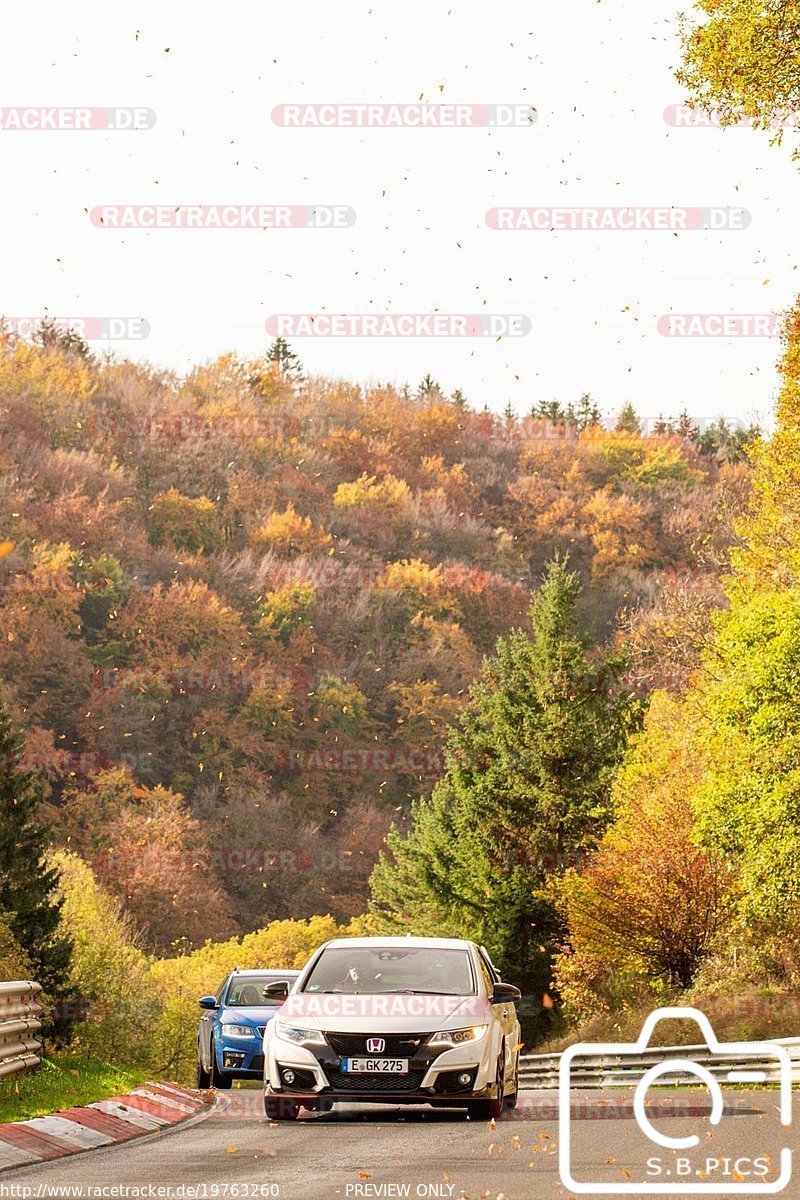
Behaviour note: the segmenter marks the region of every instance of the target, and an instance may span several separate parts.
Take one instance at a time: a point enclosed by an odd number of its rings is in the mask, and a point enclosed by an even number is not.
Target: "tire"
[[[487,1121],[491,1118],[490,1105],[490,1101],[486,1099],[479,1099],[467,1102],[467,1112],[470,1119],[476,1121]]]
[[[516,1108],[518,1104],[519,1086],[519,1065],[518,1056],[515,1057],[514,1074],[514,1080],[513,1091],[507,1094],[505,1098],[505,1105],[507,1110],[512,1110]]]
[[[497,1120],[502,1118],[505,1107],[504,1084],[503,1074],[504,1060],[501,1052],[496,1069],[495,1094],[490,1098],[480,1099],[468,1102],[467,1109],[469,1117],[473,1120],[480,1121]]]
[[[198,1090],[207,1090],[211,1085],[211,1077],[209,1072],[203,1067],[200,1051],[200,1047],[198,1043],[198,1051],[196,1075],[196,1086]]]
[[[217,1063],[215,1046],[212,1039],[210,1048],[211,1054],[211,1082],[212,1086],[220,1090],[229,1090],[232,1086],[232,1076],[218,1068]]]
[[[300,1106],[297,1102],[282,1096],[265,1096],[265,1112],[268,1119],[272,1121],[278,1121],[287,1120],[292,1121],[297,1120],[300,1110]]]

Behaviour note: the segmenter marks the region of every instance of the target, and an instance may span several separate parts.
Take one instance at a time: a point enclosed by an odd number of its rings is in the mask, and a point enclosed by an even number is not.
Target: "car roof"
[[[399,937],[361,937],[332,939],[326,944],[326,948],[348,948],[355,949],[359,948],[380,947],[397,948],[406,947],[440,949],[455,949],[468,950],[475,944],[470,941],[458,939],[411,936]]]

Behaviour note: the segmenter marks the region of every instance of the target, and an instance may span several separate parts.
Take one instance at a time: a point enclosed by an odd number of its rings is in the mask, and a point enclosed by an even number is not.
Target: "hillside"
[[[96,359],[79,339],[44,328],[32,343],[6,336],[0,345],[0,569],[0,696],[27,737],[27,762],[45,786],[53,840],[79,853],[140,925],[147,947],[158,951],[261,927],[275,919],[329,912],[340,921],[363,911],[370,872],[391,821],[403,822],[413,798],[428,792],[441,774],[443,737],[498,636],[528,622],[529,598],[550,558],[565,554],[584,585],[580,620],[597,645],[622,638],[632,647],[631,690],[682,683],[670,675],[669,611],[680,610],[682,632],[720,601],[718,574],[727,564],[732,521],[748,489],[740,444],[721,427],[700,437],[689,423],[644,437],[630,412],[610,430],[586,397],[573,408],[541,404],[523,418],[474,411],[458,392],[447,398],[429,378],[413,393],[303,377],[285,345],[256,363],[225,356],[182,378],[132,362]],[[683,672],[692,654],[683,645],[674,659]]]

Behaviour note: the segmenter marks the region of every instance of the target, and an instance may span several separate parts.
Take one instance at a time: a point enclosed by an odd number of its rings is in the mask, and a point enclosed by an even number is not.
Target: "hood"
[[[251,1023],[257,1025],[264,1025],[270,1021],[278,1011],[277,1007],[249,1006],[224,1006],[220,1013],[220,1020],[224,1023]]]
[[[407,995],[402,993],[369,995],[297,993],[289,996],[278,1011],[279,1019],[289,1024],[342,1033],[413,1033],[434,1032],[444,1029],[457,1029],[489,1022],[492,1009],[482,996],[444,996],[432,994]]]

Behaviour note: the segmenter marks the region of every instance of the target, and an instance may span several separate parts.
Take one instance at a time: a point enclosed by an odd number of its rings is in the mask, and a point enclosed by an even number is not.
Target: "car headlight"
[[[230,1023],[223,1023],[221,1029],[223,1037],[244,1038],[255,1038],[257,1034],[256,1030],[251,1026]]]
[[[444,1046],[455,1047],[468,1043],[478,1041],[484,1037],[488,1029],[488,1025],[482,1025],[458,1030],[445,1030],[434,1033],[430,1038],[428,1044],[432,1046]]]
[[[304,1029],[291,1026],[275,1020],[274,1025],[274,1030],[277,1037],[297,1045],[327,1045],[323,1034],[319,1031],[311,1029]]]

